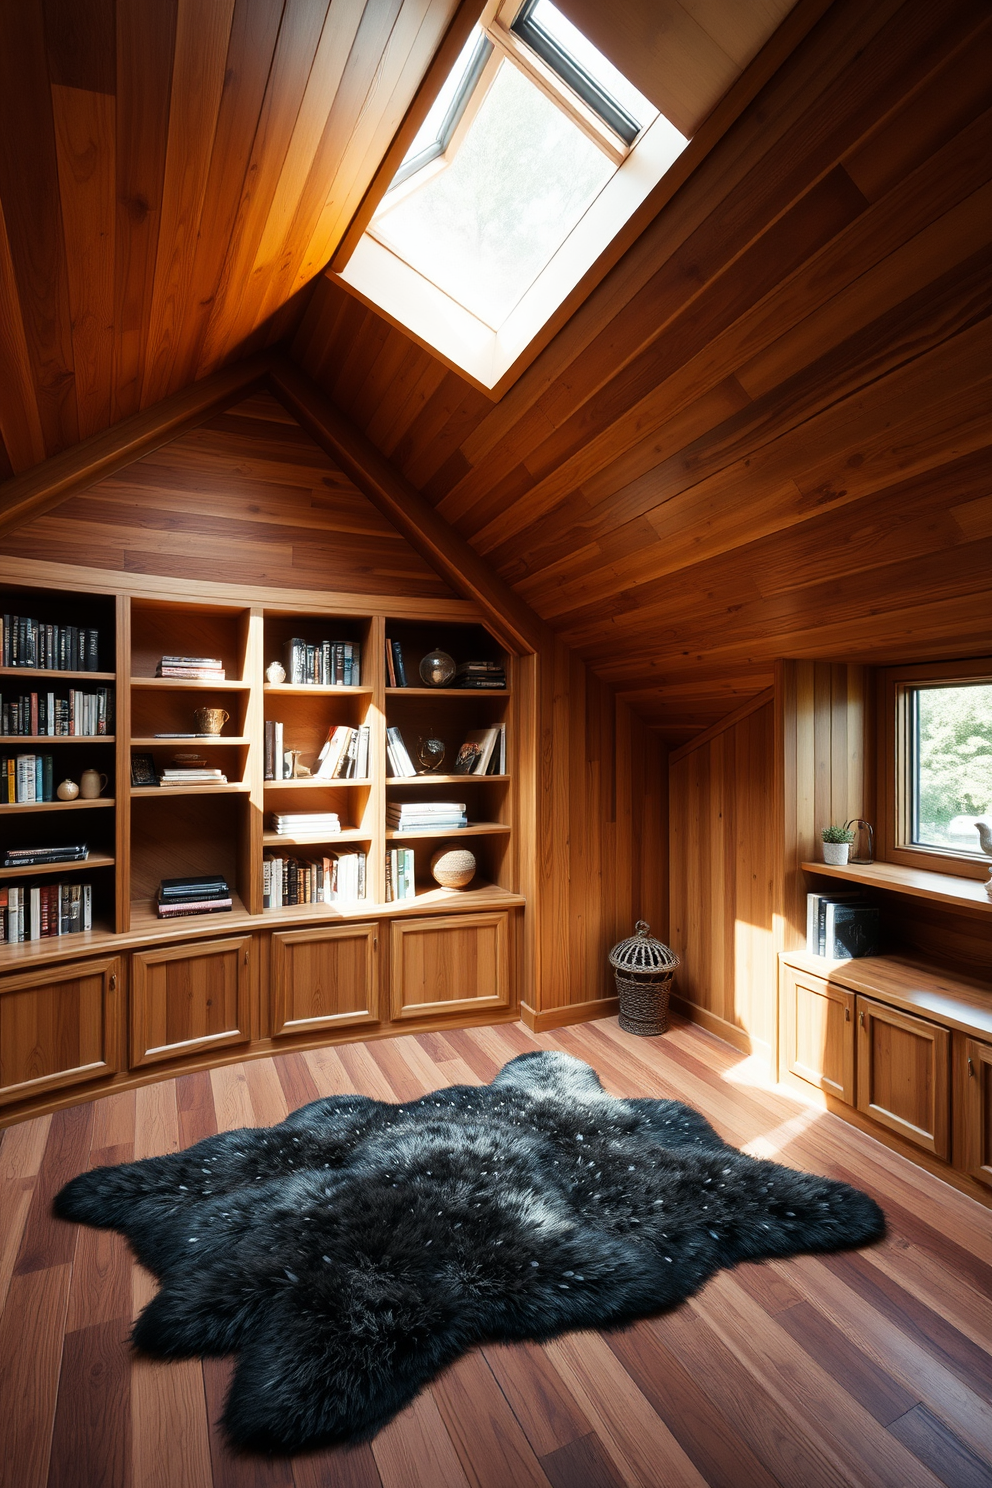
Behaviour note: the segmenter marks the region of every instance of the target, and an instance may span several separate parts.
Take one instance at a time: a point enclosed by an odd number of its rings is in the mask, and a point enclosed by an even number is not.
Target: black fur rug
[[[547,1338],[569,1329],[613,1327],[674,1306],[698,1290],[717,1269],[744,1261],[865,1245],[884,1234],[884,1215],[870,1198],[849,1186],[751,1158],[724,1144],[700,1114],[678,1102],[608,1097],[591,1068],[565,1054],[526,1053],[507,1064],[490,1086],[445,1088],[408,1104],[392,1105],[359,1096],[332,1097],[304,1106],[275,1128],[221,1133],[177,1154],[87,1172],[67,1184],[54,1201],[61,1218],[120,1231],[162,1286],[133,1329],[136,1345],[160,1357],[239,1354],[223,1421],[232,1440],[242,1446],[278,1452],[371,1438],[444,1367],[480,1341]]]

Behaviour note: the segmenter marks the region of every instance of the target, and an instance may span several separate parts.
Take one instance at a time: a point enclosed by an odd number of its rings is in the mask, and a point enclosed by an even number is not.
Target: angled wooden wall
[[[838,0],[711,154],[524,376],[495,406],[377,314],[321,280],[294,342],[294,355],[454,526],[562,637],[677,745],[771,683],[777,658],[904,659],[987,651],[992,535],[988,481],[992,410],[992,17],[982,0]]]

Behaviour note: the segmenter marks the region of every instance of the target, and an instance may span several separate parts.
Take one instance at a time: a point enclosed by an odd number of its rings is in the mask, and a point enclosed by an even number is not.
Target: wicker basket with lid
[[[680,962],[678,955],[650,934],[650,927],[645,921],[638,921],[633,936],[615,945],[608,956],[614,971],[619,1000],[619,1022],[621,1028],[634,1034],[648,1036],[664,1033],[668,1025],[668,1005],[673,975]]]

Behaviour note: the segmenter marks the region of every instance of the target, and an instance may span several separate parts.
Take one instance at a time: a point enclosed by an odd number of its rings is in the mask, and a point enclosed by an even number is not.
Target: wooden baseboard
[[[603,998],[541,1011],[535,1010],[523,1002],[520,1006],[520,1019],[531,1032],[540,1032],[617,1015],[619,1001],[615,998]]]
[[[671,998],[671,1006],[685,1017],[746,1054],[758,1056],[768,1065],[769,1071],[773,1071],[773,1049],[769,1043],[750,1034],[745,1030],[701,1007],[673,994]]]

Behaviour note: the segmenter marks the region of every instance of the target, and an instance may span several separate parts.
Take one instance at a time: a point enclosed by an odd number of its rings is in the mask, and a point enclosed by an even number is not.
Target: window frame
[[[950,662],[906,665],[879,670],[880,714],[884,721],[880,739],[879,777],[882,783],[879,830],[881,860],[923,870],[979,880],[989,877],[990,861],[976,846],[977,856],[926,845],[916,845],[911,841],[913,817],[912,736],[909,699],[913,689],[930,684],[946,686],[986,681],[992,683],[992,656]]]

